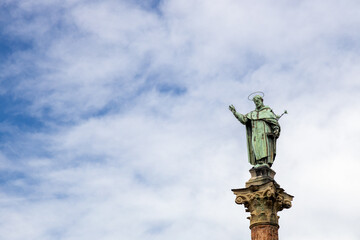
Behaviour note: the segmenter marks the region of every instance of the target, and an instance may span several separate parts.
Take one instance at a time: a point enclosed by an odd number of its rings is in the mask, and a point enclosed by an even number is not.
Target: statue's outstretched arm
[[[247,118],[243,115],[235,111],[237,110],[235,108],[232,104],[231,106],[230,104],[229,109],[239,121],[243,124],[245,124],[248,120],[248,118]]]

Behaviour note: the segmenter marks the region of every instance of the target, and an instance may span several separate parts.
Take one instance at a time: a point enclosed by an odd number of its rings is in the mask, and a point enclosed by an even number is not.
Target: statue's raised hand
[[[236,112],[236,111],[235,107],[231,104],[230,106],[229,104],[229,109],[234,115]]]

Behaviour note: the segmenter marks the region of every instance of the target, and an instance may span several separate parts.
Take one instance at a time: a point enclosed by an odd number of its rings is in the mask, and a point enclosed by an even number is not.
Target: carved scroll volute
[[[245,202],[245,197],[241,196],[237,196],[235,200],[235,203],[238,204],[244,204]]]

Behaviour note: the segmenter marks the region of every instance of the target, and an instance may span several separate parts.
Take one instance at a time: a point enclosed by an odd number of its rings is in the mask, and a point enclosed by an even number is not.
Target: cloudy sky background
[[[298,240],[360,240],[359,175],[360,93],[360,2],[355,0],[334,1],[306,0],[302,1],[182,0],[87,0],[2,0],[0,6],[0,239],[9,240],[70,240],[81,239],[91,240],[190,239],[195,240],[250,239],[249,221],[243,207],[235,204],[231,188],[242,188],[249,177],[244,128],[226,107],[233,103],[239,112],[247,113],[255,107],[246,97],[253,91],[265,91],[265,101],[278,115],[287,109],[289,113],[280,120],[282,132],[278,142],[278,153],[273,169],[277,172],[276,180],[290,194],[295,196],[292,209],[280,212],[280,238]]]

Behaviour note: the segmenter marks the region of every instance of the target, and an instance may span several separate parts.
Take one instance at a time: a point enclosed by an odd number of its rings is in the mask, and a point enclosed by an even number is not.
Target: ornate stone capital
[[[293,197],[285,192],[274,180],[268,180],[267,182],[260,185],[252,185],[246,188],[240,189],[234,189],[232,190],[236,196],[235,202],[238,204],[242,204],[246,207],[246,212],[250,212],[250,217],[247,218],[250,219],[250,228],[259,225],[274,225],[278,227],[278,221],[279,217],[276,212],[281,211],[285,208],[290,208]]]

